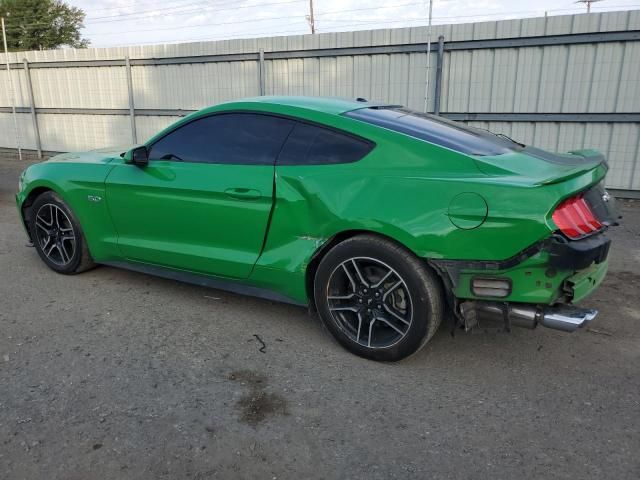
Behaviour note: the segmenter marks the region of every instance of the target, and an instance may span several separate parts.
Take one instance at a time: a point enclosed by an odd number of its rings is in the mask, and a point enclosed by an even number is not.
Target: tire
[[[390,240],[372,235],[359,235],[341,242],[330,250],[320,262],[314,281],[314,291],[316,306],[324,326],[341,345],[354,354],[370,359],[382,361],[398,361],[419,351],[435,333],[444,315],[444,298],[440,279],[413,253]]]
[[[95,264],[91,258],[83,232],[77,219],[71,210],[55,192],[49,191],[38,196],[31,207],[29,227],[34,246],[43,262],[53,270],[62,274],[76,274],[95,267]]]

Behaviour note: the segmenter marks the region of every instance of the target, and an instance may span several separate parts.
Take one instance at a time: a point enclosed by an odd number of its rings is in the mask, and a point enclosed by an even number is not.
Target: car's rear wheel
[[[444,304],[442,286],[437,276],[414,254],[401,246],[387,239],[371,235],[359,235],[346,240],[332,248],[321,261],[314,280],[314,291],[316,306],[323,323],[340,344],[355,354],[375,360],[396,361],[415,353],[433,336],[444,314]]]
[[[80,225],[70,209],[55,192],[49,191],[38,196],[31,207],[30,224],[30,233],[35,247],[42,260],[54,271],[64,274],[70,274],[79,273],[95,266],[90,254]]]

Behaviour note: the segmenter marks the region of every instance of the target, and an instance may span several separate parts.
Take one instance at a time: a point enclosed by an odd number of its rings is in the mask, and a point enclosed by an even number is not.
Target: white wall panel
[[[58,68],[34,69],[30,70],[33,86],[34,99],[37,107],[46,108],[64,107],[69,108],[128,108],[128,93],[124,67],[83,67],[81,68]]]
[[[640,169],[637,168],[638,158],[638,146],[640,143],[640,124],[616,124],[612,126],[610,143],[610,147],[607,153],[610,166],[610,170],[607,176],[607,184],[612,187],[624,189],[637,189],[640,175]]]
[[[320,95],[320,61],[316,58],[306,58],[302,60],[303,74],[302,80],[303,84],[302,94],[305,95],[316,96]]]
[[[406,105],[408,101],[409,86],[411,75],[415,72],[411,72],[409,62],[410,58],[410,54],[400,54],[398,55],[392,55],[388,56],[388,66],[389,70],[388,83],[388,95],[385,100],[391,103],[396,104]]]
[[[93,116],[87,115],[63,114],[40,114],[38,118],[41,140],[44,150],[55,151],[73,151],[94,149],[120,145],[126,145],[131,144],[130,121],[127,116],[115,115],[97,115]]]
[[[12,99],[11,92],[13,86],[13,97],[16,107],[25,107],[29,106],[26,78],[24,70],[11,70],[7,73],[4,65],[0,65],[0,106],[12,106]]]
[[[373,99],[372,95],[371,56],[354,56],[354,93],[356,97],[361,97],[369,99]]]
[[[442,111],[459,112],[464,112],[468,111],[469,103],[469,96],[470,84],[472,80],[472,52],[468,51],[453,52],[449,57],[447,77],[446,81],[447,89],[447,94],[443,103]]]
[[[2,147],[11,148],[17,148],[19,143],[21,148],[30,149],[35,149],[36,145],[32,127],[30,115],[26,114],[16,114],[18,132],[16,137],[16,131],[12,114],[8,113],[0,113],[0,137],[2,140]]]
[[[335,80],[336,84],[336,94],[338,97],[353,98],[356,96],[355,89],[355,64],[354,57],[348,56],[336,57],[336,76]]]
[[[620,83],[615,104],[618,112],[640,112],[640,42],[630,42],[624,45],[624,56],[619,81]]]
[[[610,44],[602,44],[592,47],[595,51],[595,63],[593,67],[592,81],[588,83],[588,101],[588,112],[615,112],[617,108],[616,104],[620,96],[624,52],[627,47],[626,45],[612,43]]]
[[[469,88],[469,99],[466,111],[477,112],[486,112],[490,111],[491,105],[495,67],[495,50],[473,50],[471,61],[471,72]]]
[[[491,101],[488,112],[512,112],[514,108],[516,86],[518,82],[518,61],[519,53],[518,49],[509,49],[498,49],[494,50],[493,68],[493,78],[492,83],[489,87],[491,90]]]
[[[543,51],[537,107],[536,112],[560,112],[564,96],[567,71],[568,55],[569,50],[567,46],[553,46],[549,47],[545,47]]]
[[[580,113],[588,111],[593,85],[594,67],[596,52],[596,48],[590,45],[573,45],[568,48],[568,53],[566,79],[564,86],[563,100],[560,111],[574,113]]]
[[[327,57],[318,59],[318,95],[323,96],[339,96],[338,91],[337,73],[338,71],[338,57]]]
[[[426,66],[426,55],[419,53],[408,54],[408,66],[409,72],[408,81],[407,96],[406,101],[400,102],[410,108],[422,111],[424,110],[425,96],[425,86],[427,69]],[[436,81],[432,79],[432,86]]]
[[[514,112],[536,112],[539,95],[541,75],[541,67],[544,50],[539,48],[521,48],[519,51],[517,69],[518,80],[515,85]]]

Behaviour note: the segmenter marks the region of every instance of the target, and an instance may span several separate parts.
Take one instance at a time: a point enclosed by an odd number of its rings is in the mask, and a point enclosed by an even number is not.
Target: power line
[[[133,12],[126,14],[121,14],[99,17],[87,17],[87,19],[95,20],[106,19],[116,19],[120,20],[124,17],[131,16],[137,16],[139,15],[148,16],[155,13],[164,14],[168,11],[189,7],[189,10],[184,13],[189,13],[199,11],[207,7],[216,7],[222,5],[237,4],[238,2],[229,1],[216,4],[210,4],[205,5],[200,1],[196,2],[193,2],[182,5],[177,5],[161,8],[156,8],[144,11]],[[106,23],[104,22],[98,22],[92,21],[86,23]],[[191,8],[195,5],[198,5],[198,8]],[[177,11],[182,12],[182,9]]]
[[[133,2],[128,5],[121,5],[117,7],[110,7],[92,8],[91,11],[92,13],[105,11],[110,10],[123,10],[128,8],[137,7],[144,5],[150,5],[154,4],[157,5],[159,0],[151,0],[147,2],[137,2],[133,3]],[[179,3],[178,5],[174,5],[174,7],[180,7]],[[174,2],[164,2],[167,3],[176,3]],[[191,1],[188,3],[192,3]]]
[[[291,15],[277,17],[267,17],[224,22],[207,23],[184,26],[160,27],[149,29],[141,29],[125,31],[107,32],[94,33],[93,36],[102,36],[119,35],[125,33],[131,33],[151,31],[181,30],[194,28],[233,25],[279,20],[291,20]],[[383,7],[373,7],[345,10],[340,10],[329,12],[319,13],[315,16],[321,16],[339,13],[348,13],[356,11],[377,10],[381,8],[393,8],[416,5],[416,2],[399,5],[394,5]],[[483,14],[464,16],[434,17],[432,18],[440,20],[454,18],[474,18],[500,15],[504,15],[528,13],[538,13],[538,11],[529,10],[531,11],[509,12],[504,12],[493,14]],[[327,19],[328,23],[333,20]],[[374,22],[377,23],[385,23],[383,22]]]
[[[240,8],[251,8],[285,4],[298,3],[306,2],[308,0],[290,0],[290,1],[270,3],[261,3],[243,6],[235,6],[231,8],[224,9],[220,9],[216,7],[232,4],[235,5],[236,1],[225,2],[204,8],[199,8],[170,14],[173,16],[179,16],[195,12],[208,11],[213,9],[216,13],[220,11],[231,10],[236,10]],[[347,10],[339,10],[322,13],[315,13],[313,17],[335,13],[355,12],[360,11],[386,9],[421,5],[421,2],[412,2],[398,5],[385,5],[381,6],[360,8]],[[123,21],[120,19],[116,20],[105,20],[101,22],[85,22],[88,24],[106,23],[116,21]]]
[[[285,20],[289,21],[293,18],[289,15],[285,17],[266,17],[227,22],[208,23],[186,26],[161,27],[150,29],[95,33],[90,36],[107,35],[116,35],[149,31],[169,30],[231,25],[266,21]],[[357,27],[365,25],[378,25],[404,23],[413,23],[425,20],[417,17],[391,21],[377,20],[369,20],[357,21],[349,19],[331,19],[327,18],[322,22],[333,23],[351,22],[349,24],[339,25],[331,25],[327,28],[340,28]],[[316,13],[315,17],[333,15],[344,13],[406,7],[423,4],[420,1],[402,4],[331,11]],[[482,18],[494,16],[506,16],[519,14],[540,13],[539,9],[525,11],[505,12],[468,15],[444,16],[434,16],[433,20],[459,19],[466,18]],[[306,33],[297,31],[277,32],[272,31],[260,32],[240,32],[232,35],[220,34],[221,37],[228,38],[255,37],[255,35],[276,35],[280,33]],[[306,2],[306,0],[292,0],[283,2],[258,3],[250,5],[243,5],[233,8],[219,9],[216,11],[235,10],[242,8],[253,8],[263,6]],[[9,27],[8,30],[17,30],[30,26],[46,24],[42,22],[35,22],[35,23]],[[602,9],[621,7],[627,8],[640,6],[637,4],[632,5],[612,5],[600,7]],[[547,10],[553,12],[572,11],[578,8],[571,9],[561,9]],[[166,39],[140,43],[146,44],[166,42]],[[200,40],[192,37],[181,41]],[[234,2],[225,2],[216,5],[225,5]],[[205,38],[212,38],[210,35]]]
[[[275,31],[271,30],[265,31],[259,31],[243,32],[235,34],[223,34],[192,37],[185,39],[176,39],[168,41],[159,40],[144,42],[139,42],[134,45],[143,45],[163,43],[167,43],[209,41],[232,39],[255,38],[286,35],[301,35],[308,34],[308,26],[302,26],[294,30],[285,30]],[[405,21],[414,22],[424,21],[424,18],[419,18],[408,20],[384,21],[366,22],[367,23],[383,24],[398,23]],[[345,29],[353,27],[361,27],[365,22],[364,22],[341,25],[337,28]],[[348,33],[348,31],[343,31],[321,32],[324,33]],[[113,46],[131,46],[131,44],[119,44]],[[558,9],[555,11],[566,11],[570,9]],[[424,26],[426,25],[408,25],[413,27]],[[538,13],[533,10],[528,13]],[[441,18],[452,18],[450,17],[438,17]],[[466,17],[477,17],[475,15]],[[459,18],[463,18],[461,15]]]
[[[149,0],[151,1],[141,2],[137,2],[134,4],[132,3],[128,5],[115,6],[111,7],[92,8],[91,11],[94,12],[101,11],[116,10],[120,10],[138,6],[145,5],[157,4],[159,2],[156,0]],[[178,6],[180,5],[175,5]]]
[[[267,17],[234,21],[229,22],[207,23],[197,24],[185,26],[160,27],[149,29],[140,29],[127,31],[105,32],[96,33],[92,35],[118,35],[124,33],[130,33],[150,31],[185,29],[203,27],[229,25],[268,21],[285,19],[287,20],[291,20],[291,15],[276,17]],[[374,10],[403,7],[408,6],[420,5],[420,2],[415,2],[398,5],[394,5],[379,7],[372,7],[344,10],[339,10],[315,14],[315,16],[320,16],[329,15],[337,13],[347,13],[361,11]]]
[[[214,7],[210,6],[204,10],[202,8],[183,13],[171,14],[171,15],[176,16],[196,12],[208,11],[215,8],[216,13],[224,11],[235,11],[239,9],[244,9],[269,6],[285,5],[305,2],[308,0],[288,0],[286,1],[263,3],[219,9]],[[50,26],[50,22],[33,22],[25,24],[15,25],[14,24],[13,29],[22,28],[33,26]],[[97,22],[84,22],[90,25],[105,23],[107,23],[137,20],[137,19],[112,20]],[[221,5],[228,5],[238,3],[234,1],[218,4]],[[155,15],[147,15],[146,18]],[[179,29],[184,27],[175,27]],[[170,15],[165,13],[162,15]]]
[[[218,12],[249,8],[282,5],[305,2],[308,0],[287,0],[289,1],[259,3],[248,5],[244,5],[221,9],[216,7],[237,3],[234,1],[221,3],[205,8],[200,8],[184,12],[180,12],[170,15],[177,16],[195,12],[208,11],[213,8]],[[314,17],[344,13],[385,9],[422,5],[421,1],[402,4],[362,8],[315,13]],[[494,16],[501,16],[517,14],[536,13],[540,13],[540,10],[527,10],[525,11],[505,12],[468,15],[437,16],[433,19],[460,18],[476,18]],[[49,22],[33,22],[31,23],[11,26],[7,26],[7,30],[15,30],[38,25],[49,26]],[[213,26],[218,24],[198,24],[190,26],[179,26],[167,28],[162,28],[163,30],[189,28],[201,26]],[[617,8],[627,8],[640,6],[637,4],[632,5],[612,5],[594,8],[604,9]],[[118,20],[105,20],[101,22],[85,22],[91,25],[102,23],[110,23],[116,21],[128,21],[136,19],[120,19]],[[546,10],[549,12],[572,11],[577,10],[577,7],[572,9],[556,9]],[[252,21],[261,21],[269,19],[291,18],[289,17],[275,17],[256,19]],[[151,10],[152,13],[163,14],[158,10]],[[147,31],[158,30],[158,28],[137,31]],[[126,31],[118,33],[131,33],[134,31]],[[338,21],[328,19],[324,21]],[[340,20],[343,21],[353,21],[351,20]]]

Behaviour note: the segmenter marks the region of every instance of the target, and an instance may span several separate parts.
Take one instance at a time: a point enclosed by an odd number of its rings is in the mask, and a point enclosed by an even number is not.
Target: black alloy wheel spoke
[[[330,314],[335,324],[345,332],[350,339],[361,345],[371,348],[385,348],[393,345],[406,336],[411,325],[413,312],[410,295],[406,282],[395,270],[379,260],[365,257],[354,257],[343,261],[332,273],[329,280],[327,300]]]
[[[35,216],[36,235],[39,246],[43,254],[52,262],[60,266],[64,266],[70,263],[75,255],[76,243],[76,236],[71,222],[68,216],[61,208],[56,205],[50,203],[41,206]]]

